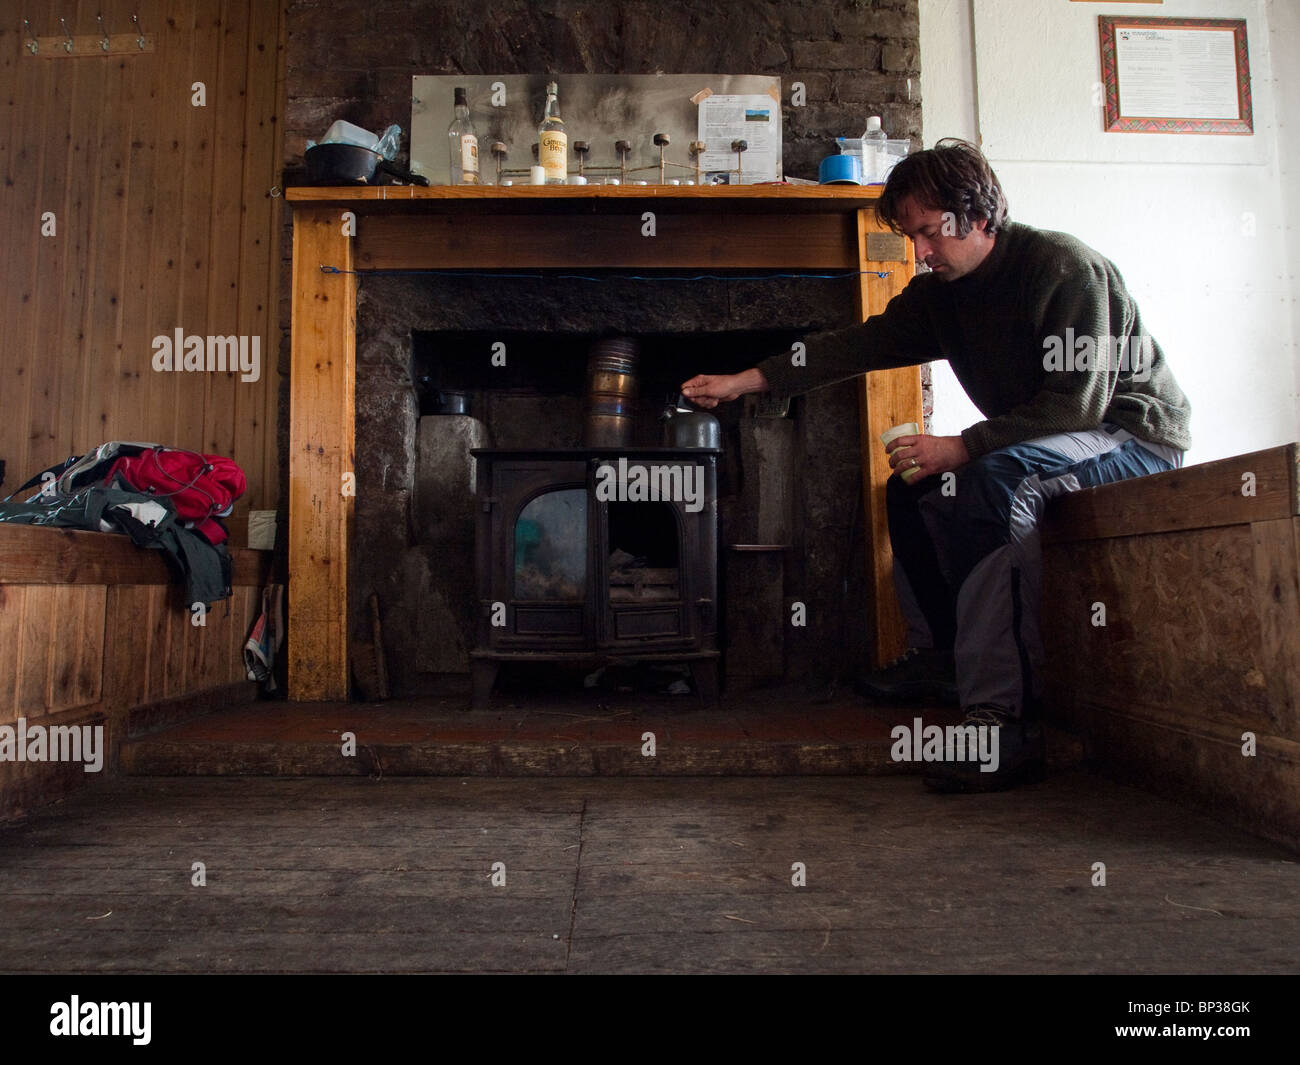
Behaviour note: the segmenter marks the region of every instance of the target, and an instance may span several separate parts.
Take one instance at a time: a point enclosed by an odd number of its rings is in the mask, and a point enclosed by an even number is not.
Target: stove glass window
[[[514,534],[514,597],[523,600],[582,600],[586,593],[587,567],[587,492],[584,488],[549,491],[538,496],[525,506],[516,523]]]

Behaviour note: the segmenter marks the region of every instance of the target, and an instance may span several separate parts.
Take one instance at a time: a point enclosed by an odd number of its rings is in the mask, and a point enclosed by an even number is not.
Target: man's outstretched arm
[[[733,401],[745,394],[768,391],[769,385],[761,370],[756,367],[737,374],[727,375],[698,374],[682,385],[682,395],[704,409],[712,409],[720,403]]]

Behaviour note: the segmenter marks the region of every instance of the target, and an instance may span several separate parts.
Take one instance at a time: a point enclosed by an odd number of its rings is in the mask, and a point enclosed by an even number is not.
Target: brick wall
[[[416,74],[689,73],[772,74],[782,78],[784,93],[785,173],[815,179],[818,161],[834,150],[834,136],[857,136],[870,114],[880,114],[890,137],[908,137],[920,148],[920,80],[917,0],[730,0],[726,2],[618,0],[379,0],[369,4],[300,0],[290,5],[287,54],[286,166],[300,162],[307,138],[318,138],[333,119],[344,118],[377,130],[392,121],[410,129],[410,78]],[[790,85],[799,80],[806,86],[806,106],[789,106]]]

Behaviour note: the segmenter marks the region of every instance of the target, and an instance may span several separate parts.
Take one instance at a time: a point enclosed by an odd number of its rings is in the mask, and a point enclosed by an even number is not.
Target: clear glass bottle
[[[884,180],[883,174],[887,163],[887,135],[883,130],[880,116],[870,116],[867,127],[862,136],[862,184],[880,183]]]
[[[474,185],[480,183],[478,151],[478,145],[468,106],[466,89],[457,87],[454,91],[454,118],[448,130],[449,141],[450,185]]]
[[[546,171],[546,184],[567,184],[567,137],[562,120],[559,115],[556,82],[549,82],[547,88],[547,96],[544,117],[538,131],[539,139],[539,163]]]

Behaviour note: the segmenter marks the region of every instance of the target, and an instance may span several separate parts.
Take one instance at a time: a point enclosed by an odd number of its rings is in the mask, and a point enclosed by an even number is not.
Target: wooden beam
[[[649,236],[644,201],[613,214],[572,216],[559,222],[554,215],[428,214],[415,227],[407,214],[366,215],[359,224],[356,246],[357,269],[467,269],[610,268],[614,267],[736,269],[852,269],[857,260],[853,215],[844,213],[770,215],[749,226],[724,214],[680,214],[651,203],[654,233]]]
[[[343,700],[348,696],[347,614],[347,572],[352,496],[343,494],[343,474],[353,474],[356,282],[353,273],[322,273],[322,264],[353,270],[352,240],[346,235],[339,207],[303,206],[294,210],[289,455],[289,698],[296,700]]]
[[[714,211],[734,214],[749,211],[770,215],[806,212],[840,212],[853,214],[862,208],[873,208],[883,187],[813,185],[649,186],[397,186],[291,187],[284,194],[289,203],[363,210],[369,215],[386,212],[415,212],[425,214],[448,210],[467,214],[534,213],[550,209],[563,214],[619,212],[638,202],[660,202],[675,212]]]
[[[878,436],[888,427],[907,422],[923,423],[921,383],[919,366],[873,372],[860,377],[860,424],[865,528],[867,532],[867,577],[874,590],[875,665],[880,666],[904,650],[905,627],[893,585],[893,563],[886,507],[886,485],[892,470]],[[856,230],[862,273],[856,292],[856,310],[860,321],[882,312],[889,301],[905,287],[914,274],[915,260],[911,242],[902,237],[880,241],[874,253],[898,258],[868,258],[868,235],[889,232],[875,218],[874,210],[864,209],[857,211]]]

